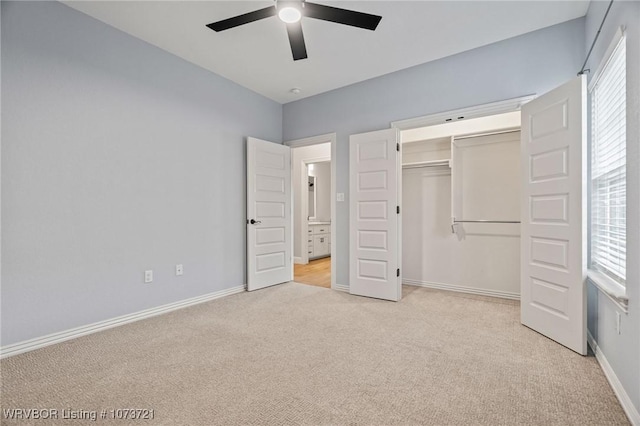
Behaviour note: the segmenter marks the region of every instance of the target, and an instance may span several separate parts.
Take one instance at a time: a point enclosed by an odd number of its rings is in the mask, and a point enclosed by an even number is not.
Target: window
[[[623,36],[609,57],[591,90],[592,109],[591,160],[591,217],[590,268],[598,271],[624,286],[626,277],[626,40]]]

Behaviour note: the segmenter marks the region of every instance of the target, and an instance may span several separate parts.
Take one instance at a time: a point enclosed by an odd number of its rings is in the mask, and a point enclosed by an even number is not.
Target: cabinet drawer
[[[308,229],[308,233],[314,235],[321,234],[330,233],[330,225],[309,225]]]

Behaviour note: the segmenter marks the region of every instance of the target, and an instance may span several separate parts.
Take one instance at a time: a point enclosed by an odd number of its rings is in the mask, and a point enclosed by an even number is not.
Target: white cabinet
[[[313,237],[312,233],[309,233],[308,240],[308,257],[310,258],[314,257],[314,250]]]
[[[314,235],[313,248],[314,253],[314,257],[329,256],[330,252],[329,240],[330,238],[329,234],[322,235]]]
[[[308,230],[308,256],[310,259],[330,256],[331,251],[330,230],[330,224],[310,224]]]

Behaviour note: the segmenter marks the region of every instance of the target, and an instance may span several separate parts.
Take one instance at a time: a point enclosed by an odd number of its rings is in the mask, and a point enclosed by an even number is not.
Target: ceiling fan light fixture
[[[281,8],[278,12],[278,16],[283,22],[288,23],[294,23],[300,21],[302,16],[300,11],[294,7],[289,6]]]

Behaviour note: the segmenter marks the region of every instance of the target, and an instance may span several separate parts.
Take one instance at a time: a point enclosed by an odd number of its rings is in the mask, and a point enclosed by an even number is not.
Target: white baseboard
[[[294,264],[304,264],[302,257],[300,257],[294,256]]]
[[[514,300],[520,300],[520,294],[516,293],[494,290],[460,286],[456,285],[439,283],[422,281],[409,279],[403,279],[403,284],[414,286],[437,289],[486,296],[502,298]]]
[[[640,414],[638,410],[634,405],[605,356],[590,332],[587,332],[588,343],[592,350],[606,377],[621,405],[631,424],[635,426],[640,426]]]
[[[245,291],[245,286],[241,285],[232,288],[164,305],[102,321],[71,329],[4,346],[0,350],[0,359],[16,355],[62,342],[122,325],[162,314],[179,309],[191,306]]]
[[[337,284],[337,282],[333,288],[334,290],[346,292],[348,293],[349,291],[349,285]]]

